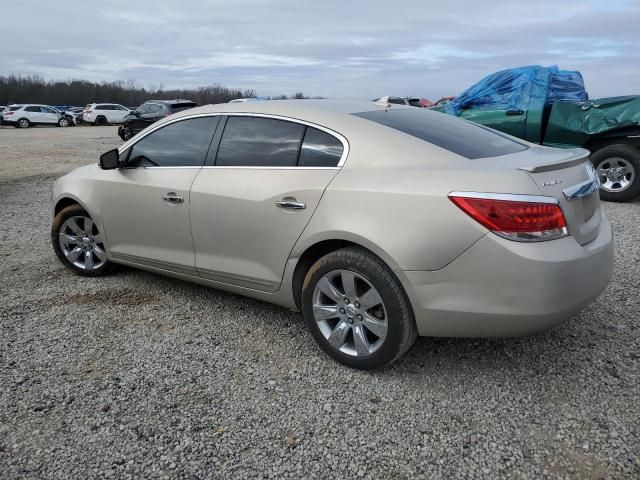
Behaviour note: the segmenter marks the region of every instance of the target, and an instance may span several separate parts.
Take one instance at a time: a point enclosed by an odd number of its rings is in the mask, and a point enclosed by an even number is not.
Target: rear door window
[[[408,109],[396,110],[390,109],[356,113],[352,115],[381,124],[425,141],[469,159],[492,157],[514,153],[528,149],[525,144],[516,141],[498,132],[444,113],[430,111],[423,109]]]
[[[220,143],[215,163],[216,166],[244,166],[267,167],[293,167],[297,165],[298,154],[305,129],[304,125],[277,119],[257,117],[229,116]]]
[[[38,106],[29,106],[25,108],[25,111],[29,112],[40,113],[41,111],[40,107]]]
[[[184,120],[170,124],[153,132],[134,144],[131,148],[127,162],[128,167],[173,167],[202,166],[216,126],[219,120],[219,116],[211,116]]]
[[[311,127],[307,127],[300,151],[298,165],[302,167],[336,167],[342,156],[344,148],[342,142],[332,135],[318,129]]]

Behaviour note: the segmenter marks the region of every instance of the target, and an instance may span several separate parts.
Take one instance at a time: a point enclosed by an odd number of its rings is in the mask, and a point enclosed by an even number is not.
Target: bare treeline
[[[38,76],[24,76],[10,75],[0,77],[0,105],[8,105],[14,103],[35,103],[53,105],[72,105],[83,106],[89,103],[100,102],[108,102],[117,103],[131,107],[135,107],[150,99],[171,99],[180,98],[192,100],[201,105],[216,103],[224,103],[237,98],[256,97],[256,92],[251,89],[239,89],[229,88],[218,85],[203,86],[195,89],[182,89],[166,90],[161,87],[139,87],[133,81],[125,82],[104,82],[98,83],[85,80],[47,81]],[[307,98],[301,93],[296,93],[290,97],[286,95],[281,95],[272,99],[301,98]]]

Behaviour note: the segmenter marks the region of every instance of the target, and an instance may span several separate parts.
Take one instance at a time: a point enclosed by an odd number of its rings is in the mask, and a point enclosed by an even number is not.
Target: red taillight
[[[518,195],[484,194],[462,194],[454,193],[449,195],[450,200],[472,218],[491,231],[510,240],[533,241],[549,240],[567,236],[566,222],[562,211],[556,200],[550,197],[529,198],[520,200]]]
[[[2,113],[4,114],[2,115],[12,115],[15,113],[12,111],[7,111]]]

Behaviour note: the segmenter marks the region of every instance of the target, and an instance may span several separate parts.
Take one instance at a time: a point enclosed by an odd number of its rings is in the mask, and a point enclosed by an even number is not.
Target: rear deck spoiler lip
[[[545,163],[529,166],[523,166],[517,167],[517,169],[531,173],[537,173],[551,171],[579,165],[587,161],[590,154],[589,151],[582,149],[576,149],[572,155],[566,159],[553,161],[554,162]]]

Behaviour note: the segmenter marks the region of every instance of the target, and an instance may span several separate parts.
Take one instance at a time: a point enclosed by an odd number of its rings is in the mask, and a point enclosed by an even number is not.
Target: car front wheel
[[[66,118],[60,118],[58,121],[58,126],[61,127],[66,127],[70,126],[70,121]]]
[[[54,250],[59,259],[67,268],[80,275],[93,277],[105,275],[113,271],[114,265],[108,260],[105,248],[103,235],[85,210],[79,205],[71,205],[61,210],[54,218],[51,231],[51,239]]]
[[[378,258],[364,249],[349,247],[332,252],[319,259],[310,269],[304,280],[302,295],[302,310],[308,328],[320,347],[333,358],[350,367],[361,369],[379,368],[390,364],[406,352],[412,345],[417,335],[412,311],[401,285],[391,270]]]

